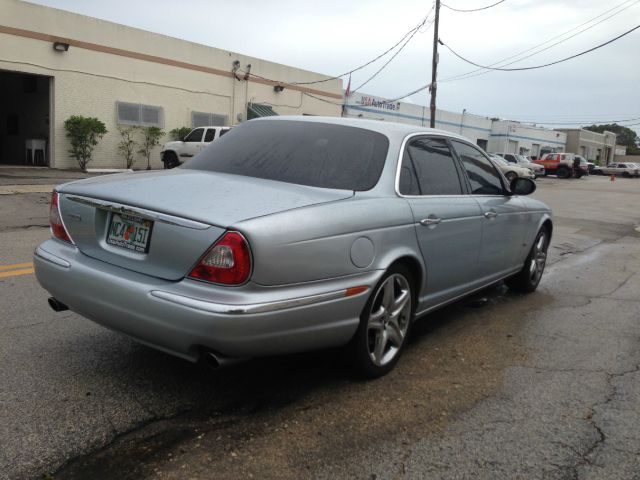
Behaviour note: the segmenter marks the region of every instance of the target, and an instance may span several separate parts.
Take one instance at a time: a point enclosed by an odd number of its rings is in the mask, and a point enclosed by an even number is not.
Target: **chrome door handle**
[[[484,213],[484,217],[488,219],[492,219],[496,217],[497,217],[498,214],[497,213],[493,211],[489,211]]]
[[[420,224],[424,226],[433,226],[439,224],[442,220],[441,218],[437,217],[430,217],[424,219],[420,221]]]

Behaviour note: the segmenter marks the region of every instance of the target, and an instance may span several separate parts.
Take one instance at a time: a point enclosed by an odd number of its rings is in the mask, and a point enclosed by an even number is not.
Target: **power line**
[[[426,24],[428,19],[427,15],[422,22],[413,32],[405,42],[391,58],[386,62],[372,75],[365,81],[352,91],[351,93],[355,93],[372,80],[393,61],[400,52],[405,48],[422,26]],[[434,20],[430,20],[429,25],[433,24]],[[428,15],[430,16],[430,11]]]
[[[344,77],[362,69],[370,65],[386,55],[400,45],[407,37],[415,35],[418,29],[422,27],[433,9],[433,5],[428,13],[418,25],[410,30],[396,43],[378,56],[367,62],[344,73],[339,75],[319,80],[304,82],[283,82],[241,70],[245,74],[249,73],[251,76],[272,82],[276,82],[291,85],[308,85],[322,83],[338,79]]]
[[[523,55],[556,39],[563,37],[568,34],[619,8],[628,3],[631,0],[626,0],[612,8],[585,22],[530,48],[508,57],[490,64],[491,67],[501,64],[501,67],[508,66],[541,53],[551,48],[593,28],[598,25],[640,2],[640,0],[633,0],[631,4],[625,6],[621,9],[601,20],[555,43],[537,51],[508,63],[503,63],[512,59]],[[471,78],[489,73],[492,71],[482,68],[477,69],[440,80],[442,82]]]
[[[475,12],[488,9],[493,7],[502,3],[507,0],[501,0],[495,3],[484,7],[473,9],[457,9],[443,3],[441,3],[441,5],[453,11],[458,12],[467,13],[471,12]]]
[[[505,68],[486,66],[481,65],[467,59],[459,54],[441,40],[439,40],[440,44],[444,46],[458,58],[470,64],[483,69],[501,71],[523,71],[543,68],[564,62],[573,59],[591,52],[610,44],[640,28],[640,24],[636,26],[620,35],[601,44],[579,53],[556,61],[541,65],[536,66],[512,68]]]

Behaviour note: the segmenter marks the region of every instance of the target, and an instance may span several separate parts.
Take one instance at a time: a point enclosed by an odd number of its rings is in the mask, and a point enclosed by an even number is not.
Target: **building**
[[[616,148],[616,141],[617,135],[613,132],[606,131],[603,133],[591,132],[590,130],[579,129],[556,129],[567,135],[567,142],[566,151],[580,155],[590,161],[595,162],[601,165],[606,165],[613,162]]]
[[[90,168],[124,168],[124,161],[118,154],[117,146],[120,140],[118,125],[159,126],[166,132],[178,127],[208,125],[232,125],[251,117],[270,114],[299,114],[340,116],[342,97],[342,79],[334,79],[317,84],[297,85],[291,83],[325,80],[327,76],[161,35],[59,10],[15,0],[0,0],[0,164],[21,164],[26,162],[25,148],[27,141],[41,143],[45,150],[44,163],[57,168],[78,168],[68,153],[69,146],[63,123],[72,115],[96,117],[106,124],[108,132],[96,147]],[[161,168],[158,148],[152,157],[152,167]],[[133,168],[141,168],[147,164],[139,156]]]
[[[435,127],[444,130],[463,135],[488,152],[504,152],[538,156],[546,152],[564,150],[566,138],[565,133],[512,121],[505,121],[471,114],[465,111],[460,113],[441,110],[436,110]],[[343,116],[401,122],[429,127],[430,122],[430,111],[428,107],[404,102],[390,102],[382,98],[356,92],[347,98],[343,111]]]

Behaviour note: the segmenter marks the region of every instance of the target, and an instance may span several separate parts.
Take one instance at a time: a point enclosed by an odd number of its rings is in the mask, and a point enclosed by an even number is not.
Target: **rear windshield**
[[[250,121],[232,129],[223,137],[214,141],[204,150],[181,168],[220,172],[324,188],[363,191],[373,188],[379,179],[385,160],[389,145],[387,137],[379,133],[361,128],[323,123],[285,120]]]

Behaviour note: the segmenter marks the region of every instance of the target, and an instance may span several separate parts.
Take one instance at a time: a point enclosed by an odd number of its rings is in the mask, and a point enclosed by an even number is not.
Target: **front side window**
[[[215,135],[215,129],[207,129],[207,131],[205,135],[204,142],[209,143],[207,142],[211,142],[214,139]]]
[[[204,131],[204,129],[203,128],[199,128],[194,130],[188,134],[184,141],[187,142],[201,142]]]
[[[462,195],[462,189],[460,180],[450,148],[444,139],[426,137],[410,141],[405,151],[401,173],[401,188],[400,193],[404,194],[435,195]],[[409,174],[413,171],[415,176]]]
[[[452,143],[454,148],[460,159],[469,179],[471,186],[471,193],[479,195],[504,195],[504,189],[501,178],[495,166],[477,149],[467,144],[453,140]]]

